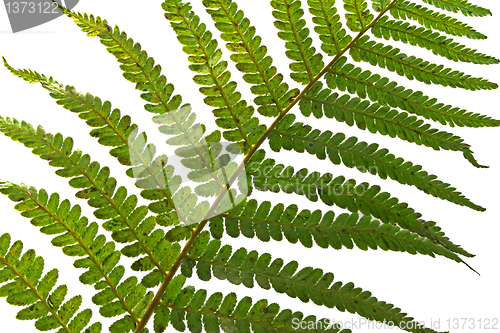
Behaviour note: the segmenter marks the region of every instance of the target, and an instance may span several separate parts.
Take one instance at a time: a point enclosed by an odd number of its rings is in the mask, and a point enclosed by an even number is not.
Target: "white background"
[[[257,240],[223,238],[223,242],[265,252],[288,261],[297,260],[301,267],[312,266],[334,273],[337,280],[354,283],[380,299],[396,305],[418,320],[426,322],[441,320],[440,332],[448,330],[447,320],[457,318],[500,318],[498,299],[500,295],[498,264],[499,247],[498,243],[500,207],[498,200],[500,161],[498,153],[500,130],[496,128],[471,129],[445,127],[433,122],[434,127],[451,131],[471,144],[478,162],[492,167],[488,169],[476,169],[457,152],[439,151],[360,130],[329,119],[303,118],[296,107],[293,112],[316,128],[353,135],[370,143],[377,142],[394,154],[421,165],[424,169],[456,187],[474,202],[488,208],[482,213],[429,196],[415,188],[332,164],[328,161],[318,161],[314,156],[283,151],[279,154],[269,154],[285,164],[314,171],[327,172],[378,185],[423,214],[423,219],[436,221],[452,240],[478,256],[467,262],[482,274],[477,276],[465,266],[444,258],[393,252],[307,248],[285,242],[263,243]],[[80,91],[88,91],[104,100],[109,100],[125,114],[130,114],[135,122],[152,133],[154,127],[133,84],[123,79],[115,58],[106,51],[97,38],[87,38],[70,19],[63,17],[24,32],[12,34],[4,7],[0,11],[0,52],[15,68],[29,68],[54,77],[61,83],[73,85]],[[187,59],[160,7],[161,1],[109,1],[83,0],[75,9],[105,17],[111,25],[117,24],[148,51],[162,67],[168,79],[210,129],[215,128],[210,107],[204,105],[197,86],[192,82]],[[113,176],[134,193],[139,193],[124,173],[125,168],[109,155],[107,149],[88,136],[89,128],[75,115],[57,105],[39,85],[30,85],[0,67],[0,114],[43,126],[48,131],[75,138],[75,146],[111,168]],[[32,248],[45,258],[45,272],[55,267],[61,268],[58,284],[68,284],[70,296],[84,294],[85,304],[94,310],[94,319],[109,325],[110,321],[100,317],[98,308],[89,301],[94,293],[93,287],[80,284],[77,277],[83,272],[72,268],[73,259],[63,255],[60,249],[50,246],[50,236],[43,235],[25,219],[11,208],[15,205],[3,195],[0,199],[1,215],[0,230],[25,243],[25,249]],[[55,170],[20,144],[0,135],[0,178],[56,192],[82,206],[86,215],[92,219],[92,211],[86,203],[75,198],[66,180],[54,175]],[[437,98],[442,102],[498,118],[498,90],[475,92],[427,85],[396,76],[387,71],[360,64],[365,68],[387,76],[405,86]],[[192,278],[189,283],[212,292],[221,291],[225,294],[236,290],[239,296],[250,295],[255,300],[267,298],[287,308],[341,321],[360,317],[321,307],[256,287],[251,290],[214,279],[209,284]],[[277,38],[268,1],[238,1],[245,14],[251,19],[280,72],[284,73],[291,86],[299,86],[288,77],[288,61],[284,55],[284,42]],[[500,57],[498,26],[500,5],[497,1],[473,0],[476,4],[491,8],[493,17],[473,18],[451,13],[490,37],[487,41],[455,39],[483,53]],[[499,67],[455,63],[434,55],[429,51],[394,43],[407,52],[498,83],[500,79]],[[32,322],[20,322],[13,317],[20,310],[0,300],[1,332],[36,332]],[[297,203],[300,209],[330,209],[321,203],[313,203],[295,195],[275,195],[256,191],[253,196],[260,202],[267,200],[288,204]],[[193,6],[214,34],[219,36],[199,0]],[[246,99],[251,101],[249,86],[242,82],[240,73],[234,70],[233,75]],[[363,326],[358,332],[391,332],[396,330],[383,329],[377,330]],[[478,332],[482,330],[464,328],[462,332]],[[224,55],[227,60],[229,53],[223,46]],[[307,13],[308,25],[312,29],[312,23]],[[337,215],[343,210],[333,207]],[[170,326],[166,332],[176,331]]]

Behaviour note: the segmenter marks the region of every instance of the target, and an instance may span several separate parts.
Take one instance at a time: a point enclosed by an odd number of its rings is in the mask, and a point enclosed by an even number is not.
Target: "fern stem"
[[[349,50],[351,46],[369,30],[391,7],[397,0],[393,0],[385,9],[381,11],[377,17],[366,27],[340,52],[333,58],[329,64],[324,67],[318,75],[312,80],[307,85],[293,101],[283,110],[257,142],[250,150],[229,181],[230,187],[243,170],[245,166],[258,149],[265,141],[285,115],[292,109],[316,82],[327,73],[330,68]],[[136,329],[135,333],[141,333],[147,324],[153,313],[155,308],[159,305],[164,294],[167,288],[180,266],[181,262],[187,255],[196,238],[207,224],[208,220],[204,220],[199,224],[190,237],[176,261],[167,274],[165,280],[160,287]],[[227,188],[224,189],[215,201],[206,216],[210,215],[220,203],[227,192]]]

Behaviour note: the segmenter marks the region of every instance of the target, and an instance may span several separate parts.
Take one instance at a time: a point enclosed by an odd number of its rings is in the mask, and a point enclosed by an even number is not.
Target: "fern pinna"
[[[472,147],[456,134],[432,126],[430,121],[453,127],[499,127],[500,120],[448,104],[364,68],[371,65],[426,84],[471,90],[497,89],[497,84],[406,53],[393,45],[407,44],[451,61],[487,65],[500,61],[455,41],[456,37],[483,40],[487,36],[452,15],[483,17],[492,12],[465,0],[423,0],[424,5],[408,0],[270,0],[270,12],[289,61],[290,79],[279,73],[260,35],[234,0],[201,0],[219,33],[212,32],[187,1],[166,0],[160,5],[190,63],[193,78],[219,129],[208,134],[206,125],[197,122],[196,116],[152,57],[125,33],[99,17],[57,7],[90,37],[97,37],[118,62],[124,78],[135,84],[149,113],[175,154],[158,151],[132,120],[109,102],[30,69],[17,69],[2,59],[9,72],[31,83],[39,83],[60,106],[72,112],[92,128],[90,134],[124,166],[140,192],[140,198],[118,182],[107,166],[102,166],[61,133],[52,134],[28,122],[0,116],[0,131],[57,169],[55,174],[68,179],[78,198],[85,199],[98,223],[82,215],[82,208],[57,193],[7,181],[0,182],[0,192],[16,203],[15,208],[67,255],[75,258],[74,267],[84,269],[79,282],[96,288],[91,298],[101,316],[114,319],[109,328],[92,319],[91,309],[80,310],[82,295],[66,300],[67,286],[57,285],[57,268],[44,273],[44,260],[32,250],[24,251],[21,241],[11,242],[9,234],[0,235],[0,293],[11,305],[24,306],[16,318],[35,321],[37,330],[65,332],[164,332],[170,329],[195,332],[324,332],[346,333],[351,331],[333,326],[324,329],[297,327],[296,323],[328,321],[285,308],[265,299],[254,300],[231,293],[212,293],[184,284],[194,275],[204,282],[215,278],[246,287],[272,290],[298,300],[353,313],[370,320],[392,324],[415,333],[436,332],[419,324],[395,305],[381,301],[354,284],[337,281],[334,274],[256,250],[224,244],[224,237],[281,241],[326,249],[374,249],[444,257],[469,267],[465,259],[475,256],[448,238],[436,222],[424,220],[423,215],[376,184],[377,177],[412,186],[427,194],[478,211],[486,210],[453,187],[406,158],[396,156],[387,149],[340,132],[323,131],[297,120],[296,108],[304,117],[329,118],[365,130],[438,150],[458,151],[476,168],[486,168],[475,159]],[[374,175],[371,183],[281,163],[271,152],[291,151]],[[312,202],[332,206],[332,210],[315,210],[248,198],[260,191],[301,195]],[[253,95],[246,96],[239,89],[223,52],[241,74]],[[127,273],[121,256],[133,258],[132,271],[141,272],[141,278]]]

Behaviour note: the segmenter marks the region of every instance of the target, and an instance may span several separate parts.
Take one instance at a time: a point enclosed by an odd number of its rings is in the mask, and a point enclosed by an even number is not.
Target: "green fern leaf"
[[[278,153],[282,148],[288,150],[293,150],[300,153],[307,152],[321,159],[329,158],[332,163],[337,165],[341,163],[350,168],[356,168],[363,173],[367,172],[377,175],[383,179],[390,178],[402,184],[413,185],[422,191],[426,193],[445,200],[483,212],[484,208],[473,203],[450,185],[436,179],[438,177],[421,170],[421,166],[408,162],[401,158],[397,158],[386,149],[380,149],[378,144],[370,144],[360,141],[355,137],[347,137],[342,133],[334,134],[328,131],[322,133],[318,130],[313,130],[311,126],[300,123],[289,124],[295,119],[295,115],[288,115],[283,120],[284,125],[278,126],[270,137],[270,147]]]
[[[409,19],[417,21],[428,28],[438,30],[456,36],[466,36],[472,39],[484,39],[488,38],[482,33],[478,32],[468,25],[454,18],[438,12],[433,11],[423,6],[404,0],[398,0],[391,6],[390,13],[394,18],[404,20]]]
[[[399,236],[407,235],[396,226],[389,224],[385,227],[375,220],[370,220],[364,215],[359,222],[351,225],[352,231],[348,234],[345,226],[340,226],[343,222],[358,220],[358,216],[355,212],[346,218],[338,219],[338,224],[334,221],[335,215],[331,210],[323,214],[319,209],[313,212],[306,210],[299,210],[295,204],[285,207],[282,203],[272,207],[271,203],[266,201],[259,205],[256,200],[252,199],[238,207],[210,220],[210,232],[215,239],[220,239],[224,232],[231,237],[236,238],[242,235],[248,238],[256,237],[262,241],[267,242],[271,239],[278,241],[286,240],[293,244],[300,242],[304,247],[311,248],[315,244],[322,248],[332,247],[338,249],[343,247],[352,248],[354,240],[354,245],[364,250],[368,248],[377,249],[376,242],[382,250],[407,251],[406,247],[396,245],[402,241],[408,242],[408,239],[402,240]],[[439,251],[441,245],[453,252],[469,257],[474,256],[457,245],[452,243],[435,223],[419,220],[423,227],[419,232],[420,236],[431,241],[429,244],[427,240],[422,241],[425,247],[437,247]],[[386,229],[400,234],[395,238],[387,233]],[[369,241],[373,236],[375,243]],[[360,223],[362,218],[365,224]],[[420,244],[421,240],[415,240]]]
[[[274,9],[273,14],[275,20],[274,25],[279,30],[278,35],[285,43],[287,49],[286,53],[287,57],[293,61],[289,66],[292,71],[291,78],[296,82],[307,85],[320,73],[324,66],[323,57],[321,53],[316,53],[316,49],[312,45],[312,39],[309,35],[309,30],[306,26],[306,21],[303,19],[304,11],[301,7],[301,2],[297,0],[274,0],[270,2]]]
[[[468,0],[423,0],[423,2],[430,4],[438,8],[455,13],[460,12],[465,16],[479,16],[479,17],[492,15],[491,10],[475,5],[471,4]]]
[[[345,15],[347,22],[347,27],[354,32],[359,32],[364,31],[368,28],[370,24],[374,19],[374,15],[370,11],[367,4],[366,0],[344,0],[344,8],[347,12]]]
[[[11,238],[9,234],[3,234],[0,238],[0,284],[0,297],[6,297],[9,304],[25,307],[17,315],[17,319],[24,320],[36,320],[35,327],[41,331],[47,331],[59,328],[59,332],[76,333],[81,332],[90,322],[92,315],[91,310],[87,309],[80,312],[75,316],[80,307],[82,300],[82,296],[76,296],[64,302],[68,287],[61,285],[53,290],[58,278],[58,269],[51,270],[42,277],[44,266],[44,258],[35,255],[34,250],[29,250],[22,254],[23,244],[18,240],[11,245]],[[101,332],[101,323],[93,323],[88,329],[92,328],[93,332]]]
[[[162,229],[155,229],[155,222],[153,217],[147,217],[147,207],[143,206],[137,207],[137,199],[135,195],[127,196],[127,190],[123,187],[117,187],[116,180],[110,176],[110,170],[106,167],[101,168],[97,162],[91,162],[90,157],[79,150],[73,150],[73,142],[71,138],[64,139],[60,133],[53,135],[44,131],[42,127],[35,129],[27,123],[0,117],[0,131],[12,139],[20,142],[26,146],[33,149],[33,153],[48,161],[49,165],[60,168],[55,173],[61,176],[72,178],[69,182],[73,188],[82,189],[75,195],[83,199],[87,199],[90,206],[96,208],[94,214],[97,218],[107,220],[104,224],[105,229],[112,232],[113,239],[120,243],[132,243],[122,249],[122,253],[129,257],[136,257],[145,253],[153,262],[155,268],[150,274],[156,277],[154,281],[158,285],[168,270],[170,257],[162,254],[170,252],[176,253],[180,250],[178,245],[172,247],[170,243],[163,239],[164,233]]]
[[[166,12],[165,16],[171,23],[183,47],[184,52],[189,55],[190,69],[199,74],[192,79],[197,83],[205,86],[199,91],[206,96],[205,103],[215,108],[213,112],[217,118],[216,122],[218,126],[226,130],[223,135],[226,140],[234,142],[239,142],[244,152],[248,152],[260,137],[266,129],[266,125],[260,125],[258,118],[252,117],[254,110],[252,106],[247,105],[247,102],[241,99],[241,93],[235,90],[237,85],[234,81],[229,82],[231,74],[227,69],[228,65],[227,61],[221,61],[222,52],[217,46],[217,41],[213,39],[211,33],[194,13],[189,4],[184,4],[178,1],[168,1],[161,4]]]
[[[261,300],[253,304],[251,297],[245,297],[238,301],[236,294],[231,293],[224,297],[221,293],[216,293],[209,296],[204,289],[196,290],[191,286],[182,288],[185,278],[177,278],[175,286],[170,285],[165,294],[168,298],[164,298],[155,312],[154,333],[165,333],[170,323],[173,328],[179,331],[189,331],[195,333],[204,331],[209,332],[217,332],[222,328],[224,332],[279,332],[318,333],[322,332],[333,333],[352,333],[351,330],[341,330],[337,328],[327,319],[317,319],[313,316],[304,317],[301,312],[293,312],[287,309],[281,311],[276,303],[269,304],[267,300]],[[301,322],[308,324],[320,322],[322,326],[317,328],[300,326]]]
[[[190,255],[183,264],[187,268],[182,271],[191,277],[191,266],[196,264],[199,277],[204,280],[209,280],[213,276],[237,285],[242,284],[249,288],[253,288],[256,281],[261,288],[268,290],[272,289],[279,293],[284,293],[293,298],[297,298],[306,303],[311,301],[317,305],[323,305],[329,308],[336,308],[342,312],[347,311],[351,313],[356,313],[370,320],[375,320],[381,322],[391,322],[398,327],[410,326],[409,332],[432,332],[432,330],[423,328],[411,329],[413,318],[409,317],[399,309],[382,301],[378,301],[370,292],[355,288],[353,283],[344,284],[338,281],[334,282],[334,275],[330,273],[325,273],[320,269],[309,267],[298,270],[298,263],[294,261],[284,264],[283,260],[278,258],[272,261],[271,255],[267,253],[260,255],[255,251],[251,251],[241,248],[233,252],[229,245],[221,246],[220,241],[214,240],[208,246],[206,252],[199,256]]]
[[[137,281],[124,289],[123,284],[118,285],[125,272],[124,267],[117,265],[120,259],[120,252],[115,249],[115,242],[105,242],[105,235],[97,235],[98,227],[96,222],[90,223],[86,217],[81,216],[81,209],[78,205],[71,207],[68,199],[60,202],[58,194],[49,195],[45,190],[38,190],[4,182],[0,187],[0,193],[7,195],[12,200],[18,202],[15,207],[23,216],[31,219],[31,224],[41,228],[40,232],[55,236],[52,241],[53,246],[61,247],[64,254],[75,257],[85,257],[75,260],[75,266],[89,269],[80,276],[80,281],[85,284],[95,285],[95,289],[102,290],[92,298],[93,302],[101,307],[102,316],[106,314],[106,306],[116,300],[113,304],[122,313],[128,313],[126,317],[132,318],[132,323],[138,324],[141,318],[135,315],[134,310],[139,304],[131,303],[127,297],[133,288],[142,289],[143,297],[141,301],[147,300],[149,295],[145,295],[145,288],[137,286]]]
[[[423,27],[412,26],[407,22],[390,20],[385,17],[383,17],[374,24],[371,30],[374,36],[388,40],[391,39],[430,50],[435,54],[457,62],[469,62],[477,64],[498,64],[500,60],[477,52],[455,42],[451,39]]]
[[[367,36],[363,36],[354,44],[350,50],[351,55],[356,62],[363,61],[368,62],[372,65],[384,68],[401,76],[405,76],[411,80],[415,79],[421,82],[428,84],[432,83],[455,88],[456,87],[471,90],[489,90],[498,88],[498,85],[481,78],[475,78],[458,71],[454,71],[441,65],[432,64],[419,58],[401,53],[399,49],[391,46],[373,42]]]
[[[423,223],[419,220],[422,215],[416,212],[405,203],[400,203],[398,199],[393,197],[388,192],[381,192],[379,185],[371,186],[365,182],[357,185],[354,179],[347,180],[342,176],[334,177],[329,173],[322,175],[316,171],[311,173],[305,168],[295,172],[293,167],[286,167],[282,164],[278,164],[272,159],[264,159],[266,153],[262,149],[253,156],[247,167],[248,174],[252,176],[252,180],[256,189],[262,191],[271,191],[275,193],[282,191],[286,193],[294,193],[298,195],[303,195],[315,203],[319,198],[325,204],[329,206],[335,205],[341,208],[347,209],[353,213],[358,212],[375,217],[386,223],[396,223],[402,228],[414,232],[423,237],[428,237],[428,232]]]
[[[432,120],[439,122],[444,125],[464,127],[496,127],[500,126],[500,121],[487,116],[476,113],[468,112],[460,108],[438,103],[437,99],[426,96],[420,91],[414,92],[401,86],[387,78],[347,63],[347,57],[342,57],[329,71],[325,76],[328,86],[332,89],[337,89],[343,91],[347,91],[352,94],[356,94],[361,98],[368,98],[383,105],[389,105]],[[313,101],[307,96],[300,102],[308,105],[303,107],[302,111],[304,115],[312,113],[316,116],[322,116],[318,112],[314,112],[310,108],[308,101]],[[311,96],[315,90],[314,88],[309,91]]]
[[[363,130],[367,129],[373,133],[378,133],[422,145],[438,150],[442,149],[462,152],[464,156],[470,163],[479,168],[484,168],[487,166],[480,165],[473,156],[469,145],[463,142],[463,139],[450,133],[434,129],[415,116],[410,116],[404,112],[399,112],[386,106],[383,106],[377,103],[371,104],[367,101],[345,95],[339,97],[339,93],[331,93],[330,89],[321,90],[321,83],[317,83],[306,95],[300,104],[301,110],[304,115],[309,116],[312,112],[316,118],[320,118],[324,115],[329,118],[335,118],[337,121],[344,122],[350,126],[354,125]],[[289,124],[294,121],[288,121]]]
[[[266,56],[268,48],[261,44],[261,37],[255,35],[256,31],[254,27],[250,25],[249,19],[245,17],[242,11],[238,9],[236,3],[230,0],[202,0],[204,4],[215,23],[216,28],[221,32],[221,39],[226,42],[226,46],[233,54],[229,57],[236,63],[236,67],[240,72],[244,73],[243,80],[251,85],[251,92],[258,96],[253,100],[259,106],[257,110],[261,115],[274,117],[282,113],[298,94],[299,89],[290,89],[287,83],[283,82],[283,75],[278,73],[276,67],[272,65],[272,57]]]
[[[340,21],[340,17],[335,6],[335,0],[308,0],[309,10],[313,16],[312,20],[316,24],[314,31],[318,33],[319,37],[322,42],[321,49],[330,56],[338,55],[352,40],[352,36],[348,35],[341,22]]]

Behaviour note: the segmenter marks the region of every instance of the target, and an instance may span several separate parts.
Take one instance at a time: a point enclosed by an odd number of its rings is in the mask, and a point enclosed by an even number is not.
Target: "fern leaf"
[[[390,178],[402,184],[412,185],[426,193],[445,200],[480,211],[486,211],[484,208],[473,203],[449,184],[437,180],[437,176],[428,174],[420,165],[416,165],[399,157],[397,158],[386,149],[380,149],[378,144],[369,144],[359,140],[355,137],[347,137],[342,133],[333,134],[331,131],[321,132],[301,123],[291,124],[295,118],[294,114],[282,119],[283,125],[277,127],[269,138],[271,148],[278,153],[282,149],[298,151],[300,153],[307,152],[321,159],[329,158],[332,163],[337,165],[341,163],[350,168],[356,168],[363,173],[368,172],[384,179]]]
[[[216,239],[220,239],[224,232],[231,237],[236,238],[242,235],[248,238],[256,238],[267,243],[271,238],[276,241],[280,241],[284,239],[293,244],[300,242],[304,247],[311,248],[315,244],[322,248],[332,247],[336,249],[357,247],[363,250],[368,248],[408,252],[408,248],[402,245],[398,246],[400,242],[415,242],[419,243],[418,247],[436,248],[437,252],[441,251],[440,244],[448,250],[470,258],[474,256],[449,240],[435,222],[419,220],[423,227],[419,235],[425,240],[409,240],[405,231],[390,223],[382,225],[378,221],[369,219],[366,215],[359,218],[357,213],[350,214],[349,216],[335,219],[335,212],[329,211],[323,214],[319,209],[313,212],[306,210],[299,211],[297,206],[292,204],[286,207],[281,203],[273,207],[267,200],[259,205],[256,200],[252,199],[236,208],[210,220],[210,233]],[[347,232],[346,221],[350,221],[349,227],[351,231]],[[375,241],[371,241],[372,237]]]
[[[89,223],[88,219],[81,215],[81,207],[77,205],[72,207],[67,199],[60,202],[59,195],[55,193],[50,195],[43,189],[38,191],[34,188],[16,185],[11,183],[2,183],[0,187],[0,192],[4,194],[17,203],[15,209],[21,212],[22,216],[29,218],[32,225],[39,227],[42,233],[55,236],[51,241],[54,246],[61,247],[64,254],[74,257],[81,257],[74,262],[75,268],[87,268],[86,272],[80,275],[80,281],[84,284],[95,285],[96,290],[102,290],[92,298],[93,302],[101,307],[100,312],[105,317],[110,317],[126,313],[125,317],[119,320],[129,322],[127,330],[133,330],[140,320],[133,310],[142,302],[149,302],[153,296],[152,292],[146,293],[146,287],[137,284],[137,279],[134,277],[119,284],[125,273],[124,266],[118,265],[121,253],[115,249],[115,242],[105,242],[105,235],[98,234],[98,226],[96,222]],[[133,299],[127,298],[133,289],[137,296]]]
[[[347,22],[347,27],[354,32],[359,32],[364,31],[368,28],[370,24],[374,19],[374,15],[370,11],[367,4],[366,0],[344,0],[344,8],[347,12],[345,15]]]
[[[500,60],[477,52],[455,42],[451,38],[447,38],[434,31],[421,27],[412,26],[407,22],[390,20],[386,17],[383,17],[374,24],[371,30],[374,36],[388,40],[391,39],[430,50],[435,54],[457,62],[468,62],[478,64],[498,64]]]
[[[255,27],[251,26],[249,19],[245,17],[242,11],[238,9],[236,3],[230,0],[202,0],[204,4],[215,23],[216,28],[221,32],[221,39],[225,41],[227,49],[234,53],[229,57],[236,63],[236,67],[240,72],[244,73],[243,80],[251,85],[251,92],[258,96],[253,100],[258,106],[257,111],[262,115],[272,117],[279,116],[299,93],[299,89],[289,89],[288,83],[284,82],[283,74],[277,73],[276,67],[272,65],[272,58],[267,55],[267,47],[261,44],[261,37],[257,35]]]
[[[146,253],[146,257],[139,258],[133,265],[133,269],[143,271],[152,271],[143,280],[147,287],[158,285],[165,275],[172,260],[180,250],[178,245],[173,246],[164,239],[164,231],[160,229],[155,229],[155,221],[153,217],[146,217],[148,210],[146,206],[137,207],[137,199],[135,195],[127,196],[127,190],[122,186],[117,188],[116,180],[110,176],[110,170],[106,167],[101,168],[98,162],[91,162],[89,155],[84,154],[79,150],[73,150],[73,140],[69,138],[64,139],[60,133],[53,135],[45,132],[41,126],[36,129],[25,122],[0,117],[0,131],[12,139],[20,142],[27,147],[33,149],[33,153],[43,159],[50,161],[49,165],[59,168],[56,172],[59,176],[71,178],[69,182],[73,188],[82,189],[75,195],[79,198],[87,199],[90,206],[95,208],[94,215],[98,218],[106,221],[103,225],[105,229],[112,232],[113,239],[120,243],[132,243],[122,249],[122,253],[129,257],[137,257]]]
[[[189,331],[195,333],[204,331],[209,332],[218,332],[220,327],[226,332],[277,332],[318,333],[322,332],[335,333],[352,333],[351,330],[341,330],[332,325],[328,319],[317,319],[313,316],[304,317],[301,312],[293,312],[287,309],[281,311],[276,303],[269,304],[267,300],[261,300],[253,304],[251,297],[244,297],[239,301],[233,292],[224,297],[220,292],[208,296],[207,291],[202,289],[198,290],[191,286],[183,287],[185,280],[185,276],[177,275],[168,287],[160,305],[155,309],[154,332],[159,333],[165,332],[170,325],[178,331]],[[301,327],[300,322],[309,323],[315,323],[320,322],[321,327]]]
[[[204,86],[199,91],[206,96],[204,100],[206,104],[215,108],[213,112],[217,118],[216,122],[218,126],[226,130],[223,135],[226,140],[233,142],[239,142],[244,152],[248,152],[266,130],[266,125],[260,125],[258,118],[252,117],[254,110],[252,106],[247,105],[247,102],[241,99],[241,93],[235,90],[237,85],[234,81],[229,82],[231,74],[227,69],[229,63],[220,60],[222,52],[217,46],[217,40],[213,39],[211,32],[207,30],[205,24],[200,23],[200,19],[192,10],[191,6],[178,1],[166,1],[161,5],[166,12],[165,17],[170,21],[179,41],[183,46],[183,51],[189,55],[190,69],[199,74],[192,79],[197,83]]]
[[[330,56],[334,56],[340,54],[352,40],[352,36],[348,35],[341,22],[340,21],[340,16],[337,12],[337,8],[335,6],[335,0],[308,0],[309,10],[313,17],[312,19],[315,24],[314,30],[319,34],[319,37],[322,42],[321,49]]]
[[[475,159],[469,145],[463,142],[463,139],[448,132],[438,131],[415,116],[410,116],[404,112],[399,112],[386,106],[383,106],[377,103],[371,104],[367,101],[345,95],[339,97],[339,93],[332,93],[330,89],[325,89],[320,92],[321,84],[319,83],[309,91],[300,103],[300,107],[303,115],[308,116],[313,113],[315,117],[320,118],[324,115],[329,118],[334,118],[340,122],[344,122],[350,126],[354,125],[363,130],[367,129],[373,133],[378,133],[422,145],[438,150],[442,149],[462,152],[465,158],[473,165],[479,168],[484,168],[485,166],[479,164]]]
[[[454,18],[438,12],[433,11],[423,6],[404,0],[398,0],[391,6],[390,13],[394,18],[404,20],[409,19],[417,21],[428,28],[438,30],[456,36],[466,36],[472,39],[484,39],[488,38],[483,33],[478,32],[468,25]]]
[[[389,79],[362,69],[346,62],[348,58],[342,57],[329,71],[325,76],[328,86],[332,89],[337,89],[343,91],[347,91],[352,94],[356,94],[361,98],[368,98],[383,105],[389,105],[393,107],[402,109],[408,112],[439,122],[444,125],[464,127],[496,127],[500,126],[500,121],[487,116],[476,113],[468,112],[466,110],[451,106],[438,103],[437,99],[426,96],[420,91],[415,92],[398,85],[398,83]],[[310,104],[304,107],[303,114],[313,112],[316,117],[318,115],[310,109]],[[305,100],[300,102],[307,104],[306,100],[311,100],[305,95]],[[315,91],[313,87],[311,94]]]
[[[371,186],[365,182],[357,185],[354,179],[347,180],[342,176],[335,177],[331,174],[327,173],[323,175],[317,172],[310,172],[305,168],[295,172],[293,167],[286,167],[282,164],[278,164],[271,158],[266,159],[264,150],[259,150],[253,157],[247,166],[247,173],[252,176],[252,180],[256,189],[262,191],[293,193],[306,196],[310,201],[317,202],[319,198],[324,203],[329,206],[335,205],[348,210],[354,213],[358,212],[375,217],[386,223],[396,223],[402,228],[413,232],[423,237],[428,237],[429,235],[424,223],[420,221],[421,214],[416,212],[405,203],[401,202],[386,192],[381,192],[380,186]]]
[[[272,0],[271,4],[273,8],[273,17],[276,19],[274,23],[275,27],[279,30],[278,35],[285,43],[287,49],[286,54],[289,59],[293,61],[289,66],[292,71],[291,78],[297,82],[306,85],[309,83],[320,73],[324,66],[323,57],[321,53],[316,53],[316,49],[312,45],[312,39],[309,35],[309,30],[306,26],[306,21],[303,19],[304,11],[301,7],[301,2],[297,0]]]
[[[478,16],[480,17],[493,15],[490,10],[476,5],[471,4],[468,0],[421,0],[424,2],[432,5],[438,8],[448,11],[456,13],[461,12],[465,16]]]
[[[232,252],[231,246],[227,245],[221,246],[221,242],[213,239],[201,255],[189,255],[183,266],[183,274],[189,277],[192,275],[192,268],[196,265],[198,277],[203,280],[210,280],[212,275],[222,280],[227,280],[231,283],[238,285],[242,284],[249,288],[253,288],[256,281],[261,288],[268,290],[272,289],[279,293],[284,293],[292,298],[297,298],[306,303],[311,301],[317,305],[323,305],[328,308],[336,308],[342,312],[346,311],[357,314],[370,320],[375,320],[381,322],[392,322],[395,326],[403,328],[408,327],[407,332],[433,332],[429,329],[421,328],[412,329],[413,318],[409,317],[399,309],[372,296],[370,292],[355,287],[353,283],[344,284],[334,280],[333,273],[325,273],[320,269],[309,267],[298,270],[298,263],[293,261],[286,264],[279,258],[272,261],[271,255],[267,253],[260,255],[255,251],[248,252],[244,247]]]
[[[438,65],[430,63],[414,56],[407,56],[398,49],[391,46],[373,42],[367,36],[363,36],[350,48],[350,54],[356,62],[363,61],[367,62],[374,66],[378,66],[384,68],[401,76],[405,76],[411,80],[415,79],[421,82],[428,84],[432,83],[455,88],[457,87],[469,90],[489,90],[498,88],[498,85],[485,79],[472,77],[461,72],[446,68],[442,65]]]
[[[43,275],[44,259],[36,255],[34,250],[29,250],[22,254],[23,245],[19,240],[11,244],[11,238],[9,234],[3,234],[0,238],[0,281],[0,297],[6,297],[9,304],[24,307],[15,317],[20,320],[36,320],[35,327],[41,331],[48,331],[58,329],[58,332],[77,333],[82,332],[91,320],[92,312],[89,308],[76,314],[82,304],[82,296],[76,296],[64,302],[68,289],[66,285],[60,285],[54,289],[59,274],[56,268]],[[98,322],[88,326],[86,332],[101,332],[102,325]]]

